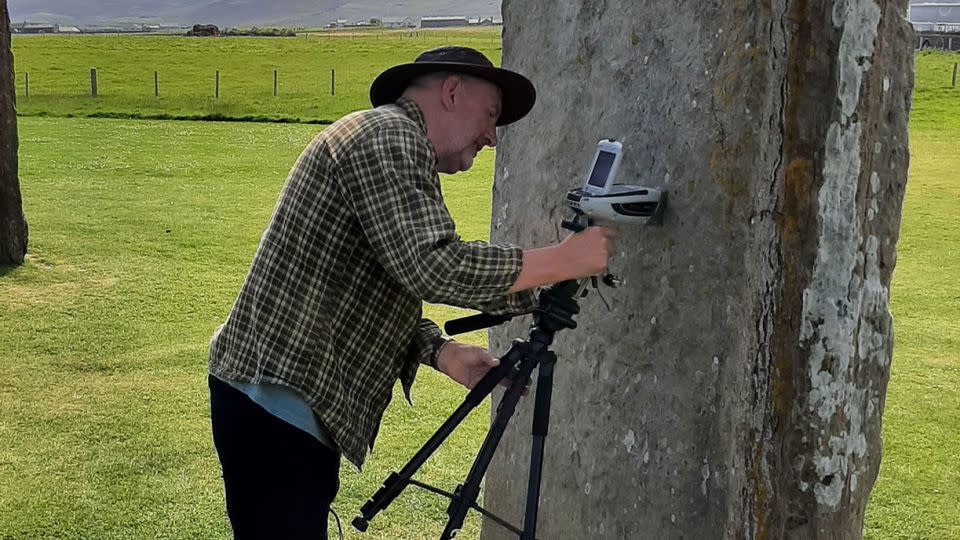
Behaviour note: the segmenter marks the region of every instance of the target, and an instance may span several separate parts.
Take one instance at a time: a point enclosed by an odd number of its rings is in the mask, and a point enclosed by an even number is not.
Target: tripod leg
[[[517,347],[512,347],[500,360],[500,365],[488,372],[467,395],[464,401],[423,446],[398,473],[391,473],[376,492],[360,509],[360,514],[352,522],[353,527],[361,532],[366,531],[370,520],[390,504],[409,484],[412,477],[417,471],[470,412],[486,398],[501,381],[512,373],[516,364],[521,360],[522,354]]]
[[[539,370],[533,419],[531,461],[527,494],[526,509],[524,521],[524,530],[520,540],[535,540],[536,528],[537,524],[545,440],[548,433],[553,381],[553,373],[557,355],[548,351],[541,362]]]
[[[481,482],[500,441],[522,395],[531,374],[537,363],[536,355],[524,357],[519,369],[511,376],[511,384],[500,403],[493,423],[483,443],[463,485],[458,490],[447,511],[449,518],[446,526],[441,536],[441,540],[450,540],[462,527],[467,511],[474,505],[479,494]]]

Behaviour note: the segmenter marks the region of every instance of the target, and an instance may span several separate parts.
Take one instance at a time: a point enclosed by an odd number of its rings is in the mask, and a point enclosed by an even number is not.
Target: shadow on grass
[[[134,120],[171,120],[194,121],[235,122],[273,123],[310,124],[331,125],[335,120],[317,118],[307,118],[260,115],[232,115],[220,113],[192,114],[173,114],[165,113],[149,114],[128,112],[98,111],[86,113],[59,113],[43,111],[17,115],[21,117],[44,117],[113,119]]]
[[[8,265],[0,264],[0,278],[4,277],[11,273],[22,265]]]

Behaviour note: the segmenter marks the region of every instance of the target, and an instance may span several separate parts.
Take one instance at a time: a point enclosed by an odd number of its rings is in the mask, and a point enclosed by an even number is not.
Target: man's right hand
[[[609,257],[613,247],[612,240],[616,235],[616,230],[611,228],[599,226],[592,226],[578,233],[571,234],[557,246],[563,250],[563,258],[561,262],[572,275],[568,279],[576,279],[599,275],[606,272]]]
[[[600,275],[606,271],[608,259],[613,247],[612,240],[616,235],[616,230],[608,227],[594,226],[569,236],[559,243],[545,248],[523,251],[523,266],[517,280],[508,292],[513,293],[540,286],[548,285],[566,280],[583,278]]]

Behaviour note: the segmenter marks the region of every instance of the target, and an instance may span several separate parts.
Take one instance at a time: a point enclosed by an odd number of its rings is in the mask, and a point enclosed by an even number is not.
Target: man
[[[398,377],[407,398],[419,364],[428,364],[469,389],[497,362],[486,350],[444,339],[436,324],[420,318],[423,300],[468,307],[491,313],[529,312],[535,305],[534,288],[559,281],[600,274],[605,270],[612,230],[597,227],[569,237],[557,245],[535,250],[460,240],[444,204],[437,174],[469,170],[478,151],[496,144],[496,126],[514,122],[529,113],[536,99],[533,85],[524,76],[495,67],[480,52],[458,46],[423,52],[413,63],[393,67],[379,75],[370,88],[374,109],[348,115],[321,132],[303,152],[290,173],[235,304],[211,340],[209,364],[213,438],[222,467],[228,514],[236,538],[326,538],[326,518],[337,491],[340,453],[359,468],[372,445]]]

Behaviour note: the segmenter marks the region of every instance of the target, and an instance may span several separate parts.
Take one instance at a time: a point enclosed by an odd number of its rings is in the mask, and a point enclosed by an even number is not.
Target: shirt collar
[[[403,112],[407,116],[415,122],[420,127],[424,134],[426,134],[426,123],[422,112],[417,104],[408,98],[400,97],[395,103]]]
[[[408,117],[415,122],[425,136],[427,136],[427,128],[424,116],[419,106],[411,99],[405,97],[401,97],[396,100],[395,105],[400,108],[404,115]],[[434,165],[436,165],[438,159],[435,152],[432,142],[429,142],[429,146],[433,151]]]

